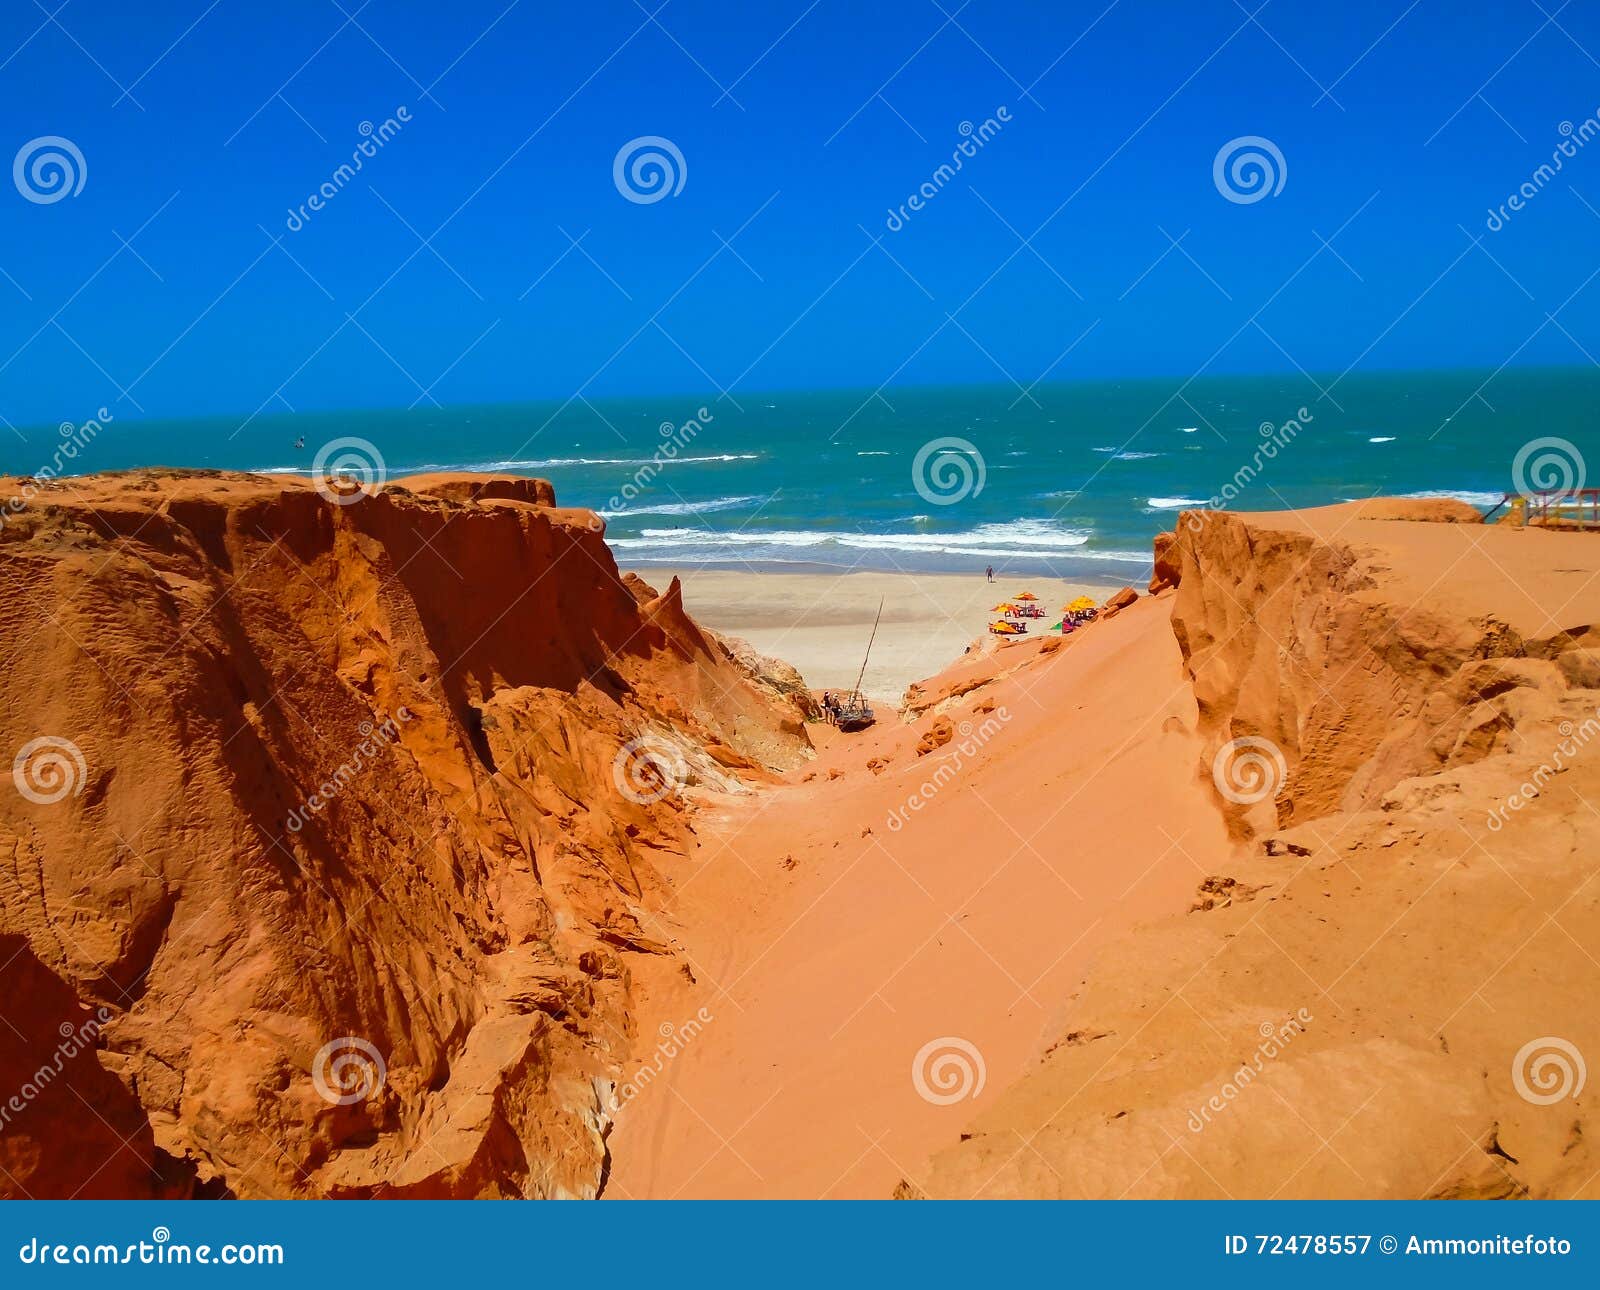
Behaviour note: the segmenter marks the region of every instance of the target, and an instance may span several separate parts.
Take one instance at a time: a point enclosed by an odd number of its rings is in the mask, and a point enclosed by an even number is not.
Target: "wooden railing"
[[[1530,525],[1560,527],[1600,528],[1600,489],[1587,489],[1531,493],[1527,497],[1527,521]]]

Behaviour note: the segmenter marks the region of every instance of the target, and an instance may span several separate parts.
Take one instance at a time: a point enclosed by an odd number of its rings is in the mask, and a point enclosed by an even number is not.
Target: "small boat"
[[[859,692],[854,692],[843,701],[835,710],[834,723],[841,731],[852,732],[866,729],[875,723],[875,715],[870,705]]]
[[[832,720],[837,728],[846,732],[862,731],[875,723],[875,713],[860,689],[882,614],[883,600],[881,599],[855,689],[834,707]]]

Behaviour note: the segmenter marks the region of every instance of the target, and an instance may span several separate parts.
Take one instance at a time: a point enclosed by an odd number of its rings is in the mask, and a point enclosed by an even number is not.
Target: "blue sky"
[[[69,139],[85,161],[83,190],[57,201],[29,201],[14,183],[0,186],[0,416],[17,425],[81,419],[103,404],[123,418],[663,393],[1167,374],[1589,363],[1600,337],[1600,139],[1582,148],[1495,232],[1485,222],[1600,105],[1600,11],[1552,0],[1489,3],[1091,0],[1088,4],[941,0],[593,3],[578,7],[509,0],[47,1],[13,0],[0,11],[0,151],[8,158],[41,136]],[[642,135],[668,138],[685,160],[682,191],[654,202],[627,201],[612,180],[618,149]],[[1284,159],[1282,190],[1251,203],[1226,200],[1212,179],[1218,149],[1245,135],[1269,139]],[[294,232],[285,221],[400,107],[411,118]],[[885,220],[1002,107],[1010,118],[895,232]]]

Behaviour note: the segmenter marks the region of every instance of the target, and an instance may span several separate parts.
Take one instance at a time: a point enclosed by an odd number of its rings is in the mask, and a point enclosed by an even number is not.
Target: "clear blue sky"
[[[88,168],[79,194],[44,204],[0,180],[0,416],[17,425],[83,418],[102,403],[122,417],[407,405],[425,397],[444,403],[701,391],[1238,371],[1585,363],[1599,351],[1600,229],[1600,138],[1586,146],[1496,233],[1484,222],[1600,104],[1600,7],[1556,0],[1260,2],[928,0],[542,4],[529,0],[137,0],[9,0],[0,10],[0,161],[41,135],[71,139]],[[651,204],[626,201],[613,183],[613,157],[630,138],[670,138],[686,160],[682,192]],[[1282,192],[1248,204],[1223,200],[1212,163],[1225,141],[1250,134],[1271,139],[1287,163]],[[285,221],[354,151],[362,122],[380,123],[405,105],[412,119],[296,232]],[[1011,119],[897,232],[884,222],[955,150],[963,121],[978,125],[1005,106]]]

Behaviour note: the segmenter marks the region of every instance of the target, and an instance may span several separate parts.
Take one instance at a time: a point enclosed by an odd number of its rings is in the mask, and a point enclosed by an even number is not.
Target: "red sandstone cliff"
[[[2,1091],[24,1090],[0,1111],[0,1195],[594,1196],[606,1169],[610,1089],[634,1042],[632,963],[679,954],[658,912],[686,847],[695,794],[796,764],[809,750],[798,714],[761,690],[685,616],[676,587],[642,605],[622,582],[594,515],[557,508],[548,483],[453,476],[409,480],[342,506],[301,482],[228,474],[139,472],[43,485],[0,532],[0,749],[20,759],[0,799],[0,998],[12,1026],[0,1038]]]

